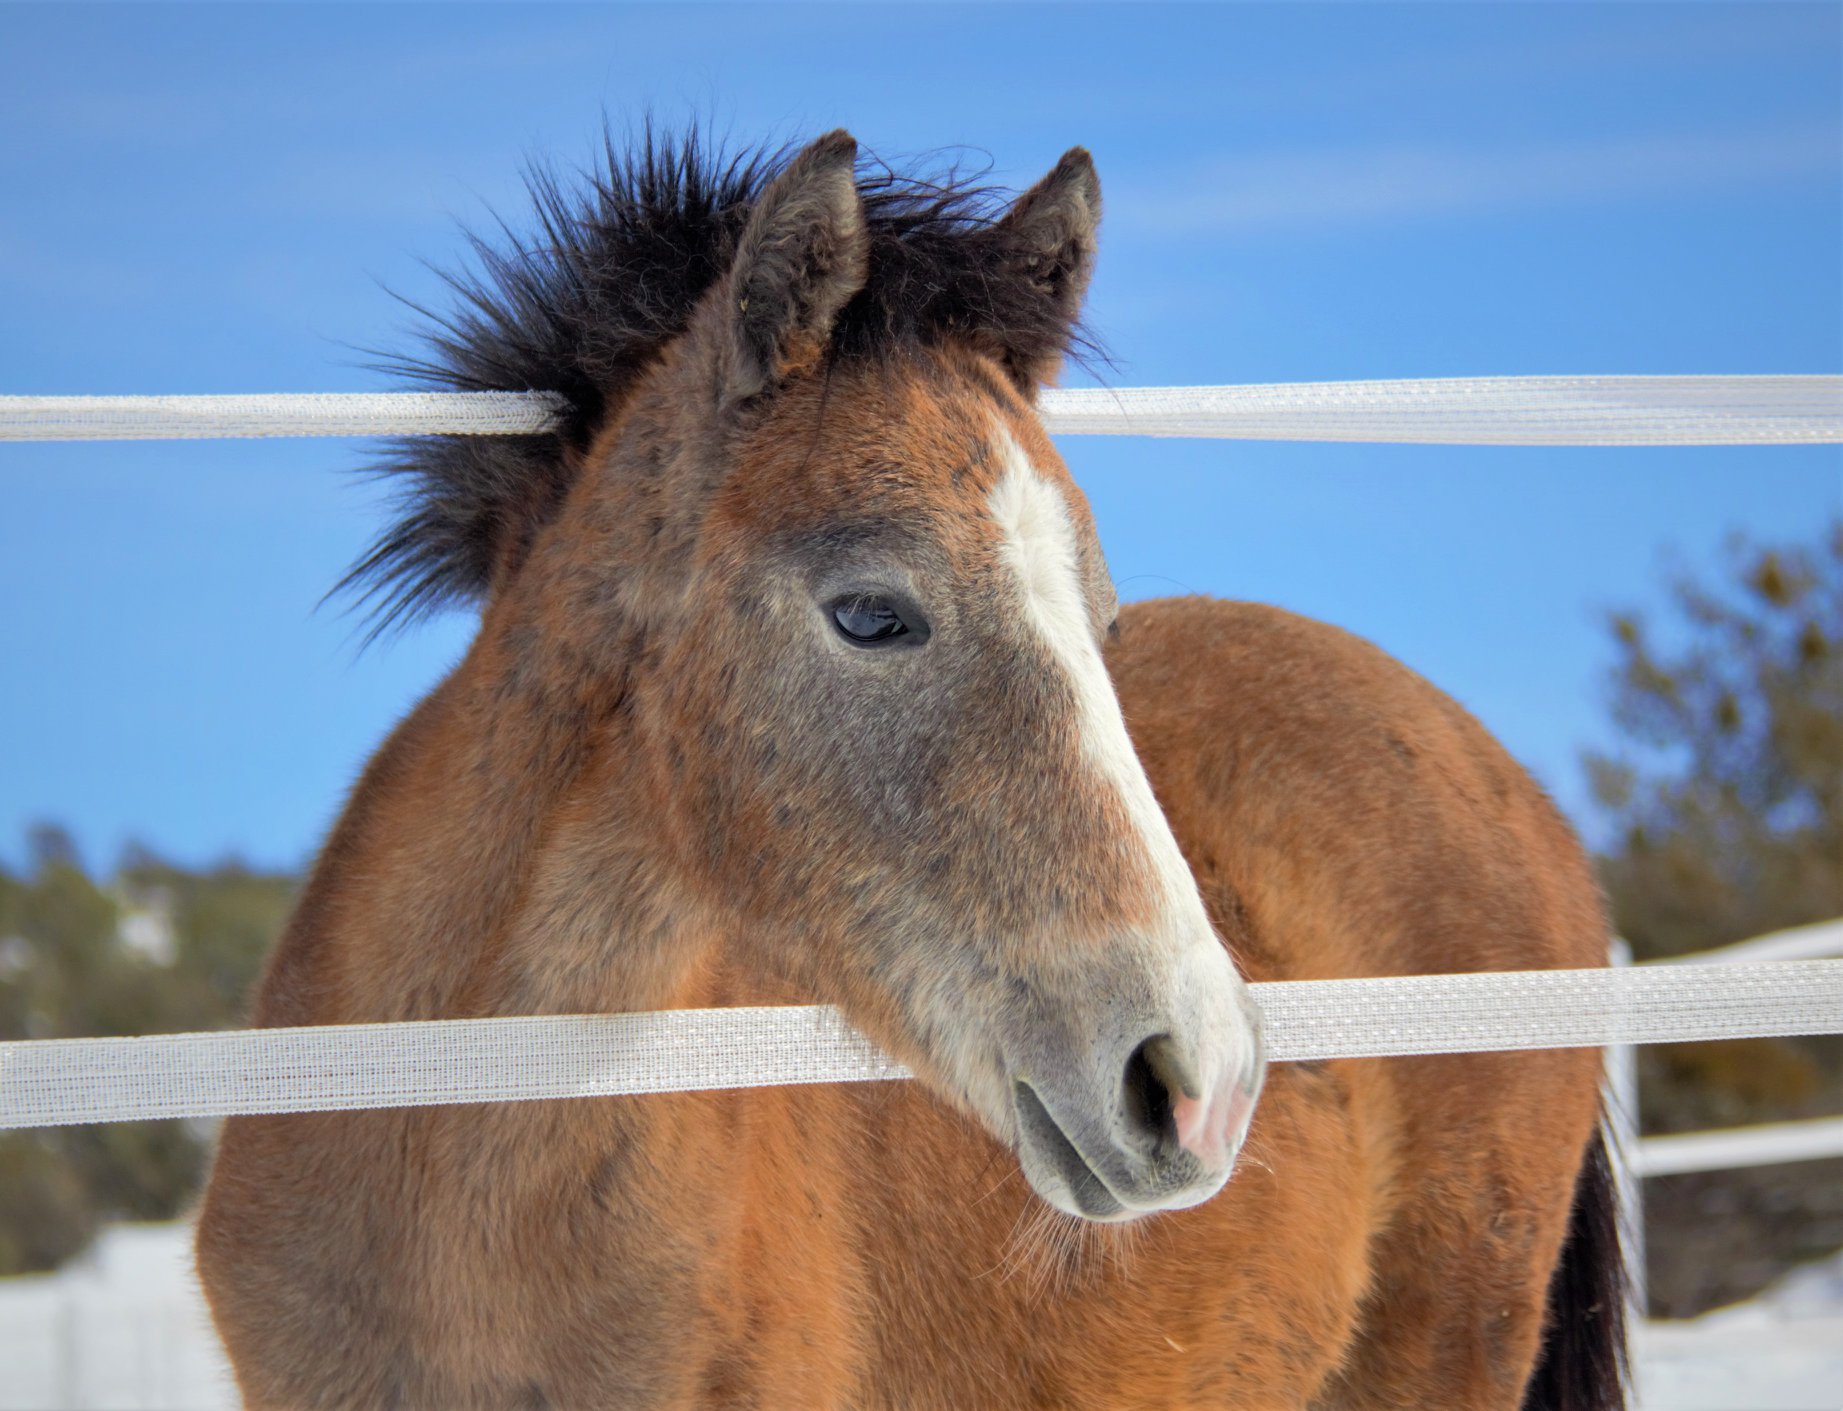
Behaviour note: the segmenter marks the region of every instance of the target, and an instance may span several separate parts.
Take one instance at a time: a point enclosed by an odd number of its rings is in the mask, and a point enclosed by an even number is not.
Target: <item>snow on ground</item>
[[[237,1399],[192,1269],[189,1226],[121,1225],[106,1231],[86,1254],[55,1275],[0,1280],[0,1411],[232,1411]],[[1757,1300],[1686,1322],[1645,1324],[1635,1340],[1640,1411],[1830,1411],[1843,1407],[1843,1261],[1840,1257],[1797,1271]]]
[[[1843,1253],[1792,1272],[1754,1300],[1680,1322],[1651,1322],[1643,1326],[1634,1347],[1642,1411],[1834,1411],[1843,1406]]]
[[[218,1411],[238,1405],[230,1373],[210,1323],[192,1266],[190,1226],[182,1224],[119,1225],[104,1232],[86,1253],[54,1274],[0,1280],[0,1411]]]

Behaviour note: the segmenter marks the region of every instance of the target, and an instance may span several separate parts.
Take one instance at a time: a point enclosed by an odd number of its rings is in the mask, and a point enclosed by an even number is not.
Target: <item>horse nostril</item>
[[[1175,1147],[1178,1137],[1173,1107],[1178,1096],[1196,1098],[1199,1087],[1189,1067],[1182,1058],[1169,1034],[1150,1037],[1136,1048],[1127,1061],[1123,1085],[1124,1109],[1131,1128],[1150,1137],[1160,1146]]]

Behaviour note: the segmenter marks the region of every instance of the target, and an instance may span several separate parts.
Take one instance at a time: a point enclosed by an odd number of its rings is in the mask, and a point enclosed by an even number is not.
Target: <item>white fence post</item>
[[[1636,1046],[1616,1045],[1607,1048],[1607,1116],[1612,1142],[1611,1154],[1619,1201],[1621,1234],[1630,1280],[1630,1303],[1640,1320],[1648,1316],[1648,1303],[1642,1169],[1639,1165],[1641,1136]],[[1632,965],[1631,948],[1622,937],[1612,938],[1609,957],[1614,966],[1623,967]]]

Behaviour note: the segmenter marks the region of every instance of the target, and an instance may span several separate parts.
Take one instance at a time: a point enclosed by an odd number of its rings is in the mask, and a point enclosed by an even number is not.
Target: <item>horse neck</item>
[[[256,1021],[267,1024],[350,1022],[515,1013],[613,1011],[683,1004],[699,982],[709,929],[675,877],[647,769],[624,705],[626,683],[619,657],[639,651],[637,638],[604,646],[594,673],[569,664],[588,659],[503,614],[489,613],[469,656],[396,730],[369,765],[324,850],[261,987]]]

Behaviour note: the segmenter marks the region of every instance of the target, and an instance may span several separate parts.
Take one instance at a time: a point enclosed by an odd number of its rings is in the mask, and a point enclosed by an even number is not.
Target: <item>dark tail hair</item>
[[[1522,1411],[1625,1411],[1628,1373],[1627,1335],[1628,1275],[1620,1233],[1620,1205],[1604,1127],[1594,1133],[1577,1177],[1569,1231],[1549,1286],[1544,1341],[1525,1393]]]

